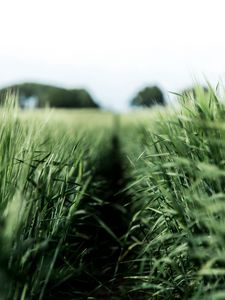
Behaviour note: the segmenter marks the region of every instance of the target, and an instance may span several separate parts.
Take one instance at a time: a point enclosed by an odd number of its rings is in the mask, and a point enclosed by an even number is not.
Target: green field
[[[215,91],[209,87],[209,93],[198,87],[195,93],[179,97],[180,103],[176,108],[156,108],[124,114],[117,114],[96,110],[52,110],[20,111],[13,96],[9,96],[4,107],[0,111],[0,291],[0,300],[65,299],[194,299],[225,299],[225,106]]]

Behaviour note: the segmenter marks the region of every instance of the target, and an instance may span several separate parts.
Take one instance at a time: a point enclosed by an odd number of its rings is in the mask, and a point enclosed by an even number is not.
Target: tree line
[[[49,106],[49,107],[64,108],[99,108],[99,104],[95,101],[88,91],[84,89],[68,89],[49,85],[34,83],[24,83],[22,84],[18,84],[7,87],[0,90],[0,104],[4,102],[8,91],[14,92],[18,94],[19,103],[22,108],[25,108],[30,106],[39,108]],[[138,92],[132,100],[131,99],[130,105],[134,107],[151,107],[155,105],[166,105],[166,101],[165,96],[162,90],[156,85],[151,85],[153,86],[148,86]],[[195,96],[195,87],[192,87],[181,92],[181,95],[189,94],[191,93]],[[203,91],[207,92],[207,88],[203,87]]]
[[[33,83],[24,83],[10,86],[0,90],[0,100],[1,104],[4,101],[6,93],[10,91],[18,94],[19,102],[20,106],[23,107],[31,100],[35,100],[33,104],[34,106],[39,108],[47,106],[51,107],[62,108],[98,108],[99,106],[95,101],[88,91],[84,89],[68,89],[49,85]]]

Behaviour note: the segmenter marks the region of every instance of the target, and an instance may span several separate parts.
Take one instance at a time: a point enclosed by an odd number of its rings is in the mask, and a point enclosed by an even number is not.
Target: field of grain
[[[0,112],[0,299],[14,300],[49,299],[180,299],[225,299],[225,126],[225,106],[214,90],[209,87],[209,93],[198,87],[195,93],[180,97],[180,105],[173,109],[153,109],[148,111],[120,114],[94,110],[51,110],[21,111],[17,108],[14,96],[9,96],[5,105]]]

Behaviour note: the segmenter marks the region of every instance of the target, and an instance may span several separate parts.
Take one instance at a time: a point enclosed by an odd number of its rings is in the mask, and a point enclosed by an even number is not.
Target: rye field
[[[194,93],[178,96],[179,104],[174,108],[162,108],[119,114],[94,110],[53,110],[19,111],[14,95],[7,95],[5,106],[0,109],[0,300],[87,299],[91,300],[112,299],[149,299],[177,299],[208,300],[225,299],[225,105],[217,91],[210,87],[207,93],[199,87]]]

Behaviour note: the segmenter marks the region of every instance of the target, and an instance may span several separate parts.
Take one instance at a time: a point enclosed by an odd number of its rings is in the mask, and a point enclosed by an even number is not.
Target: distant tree
[[[1,90],[0,91],[0,103],[2,103],[8,90],[18,93],[19,98],[19,102],[22,107],[26,107],[26,102],[36,98],[36,107],[43,107],[47,105],[51,107],[62,108],[98,108],[98,105],[87,91],[83,89],[67,89],[49,85],[33,83],[24,83],[10,86]]]
[[[163,93],[158,86],[149,86],[140,91],[134,98],[131,103],[132,106],[141,106],[150,107],[154,105],[166,105]]]

